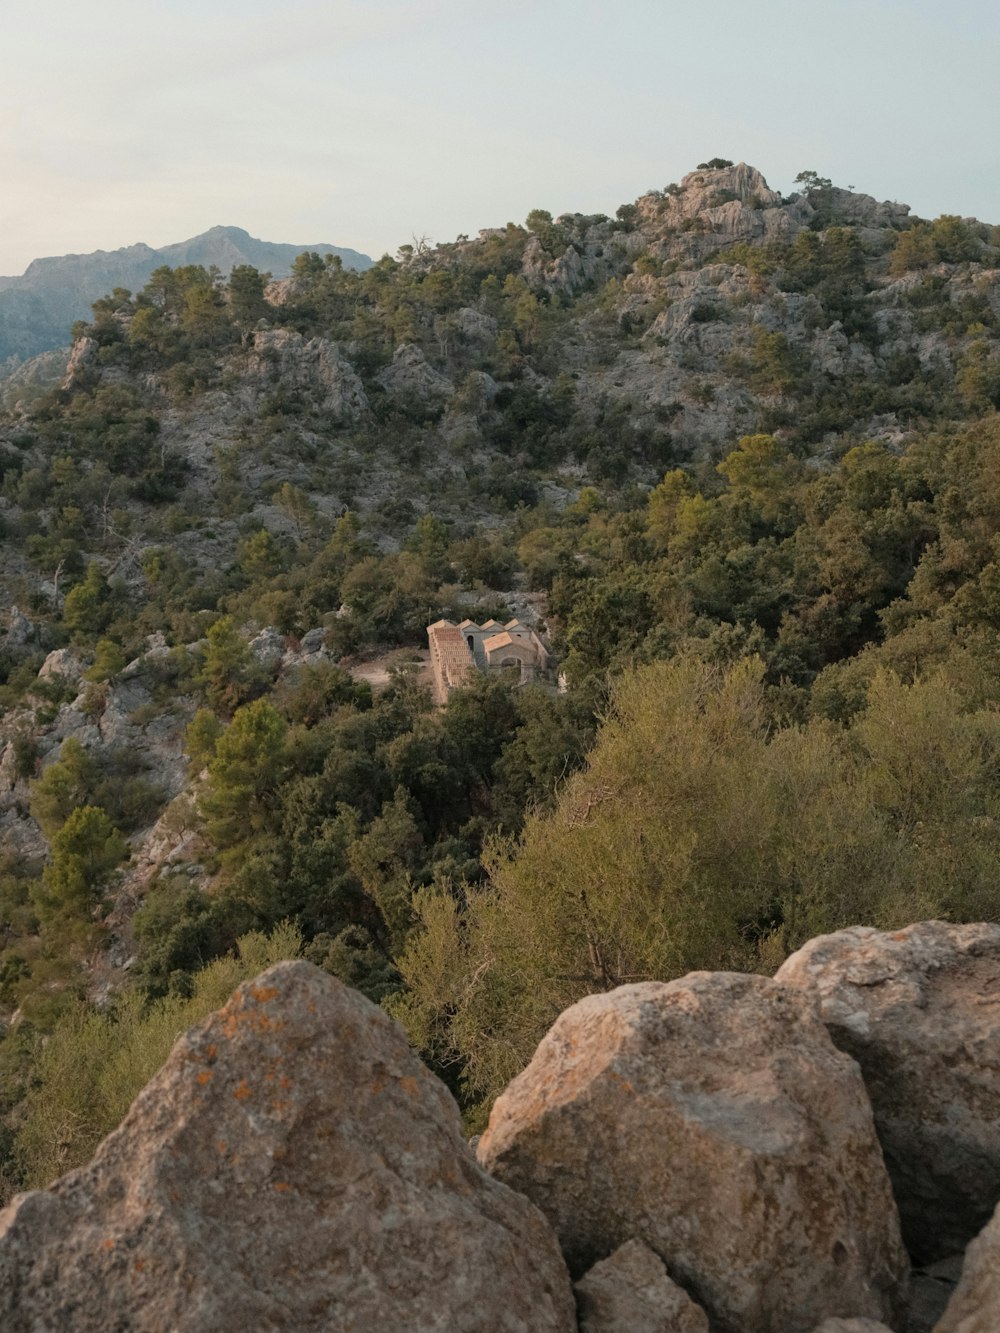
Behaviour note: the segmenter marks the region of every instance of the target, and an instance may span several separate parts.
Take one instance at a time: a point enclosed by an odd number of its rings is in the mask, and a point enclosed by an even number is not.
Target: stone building
[[[481,626],[468,619],[459,624],[443,619],[427,627],[435,692],[438,702],[444,703],[451,691],[467,683],[473,671],[517,671],[519,684],[531,683],[550,670],[551,662],[549,654],[537,632],[516,619],[503,624],[491,619]]]

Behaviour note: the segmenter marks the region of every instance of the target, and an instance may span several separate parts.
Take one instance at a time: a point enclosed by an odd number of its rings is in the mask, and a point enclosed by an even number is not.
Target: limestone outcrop
[[[246,367],[245,382],[252,391],[265,391],[280,385],[283,391],[300,391],[308,395],[319,409],[340,421],[352,421],[368,410],[368,401],[361,381],[337,344],[325,338],[306,339],[295,331],[280,328],[261,330],[255,334]]]
[[[917,1261],[927,1262],[957,1253],[982,1229],[1000,1198],[1000,1066],[995,1055],[1000,1046],[1000,925],[952,925],[932,920],[890,933],[859,926],[812,940],[785,962],[776,979],[814,998],[836,1044],[860,1063],[901,1216],[904,1239]]]
[[[60,648],[49,653],[38,672],[38,680],[49,682],[59,679],[69,684],[77,684],[83,673],[84,665],[69,648]]]
[[[396,349],[392,363],[379,372],[375,380],[391,396],[414,402],[442,403],[454,393],[454,387],[450,380],[430,365],[420,348],[413,344],[404,344]]]
[[[174,1330],[321,1329],[495,1330],[567,1333],[576,1328],[570,1282],[548,1223],[532,1205],[480,1170],[464,1141],[457,1108],[443,1085],[412,1055],[401,1029],[364,998],[305,962],[280,964],[238,990],[227,1005],[180,1039],[163,1069],[140,1094],[120,1128],[102,1144],[92,1162],[43,1191],[20,1196],[0,1216],[0,1326],[8,1333],[69,1329],[77,1333],[120,1328],[146,1333]]]
[[[695,973],[671,983],[641,983],[585,998],[561,1014],[526,1069],[498,1099],[477,1153],[490,1172],[534,1201],[554,1225],[572,1272],[578,1275],[634,1237],[644,1241],[706,1312],[718,1333],[787,1333],[837,1315],[896,1321],[905,1305],[908,1264],[861,1074],[854,1062],[836,1049],[805,996],[759,976]]]
[[[672,1281],[659,1257],[639,1240],[630,1240],[607,1259],[598,1263],[575,1285],[580,1333],[708,1333],[709,1327],[706,1313],[692,1301],[685,1291]]]

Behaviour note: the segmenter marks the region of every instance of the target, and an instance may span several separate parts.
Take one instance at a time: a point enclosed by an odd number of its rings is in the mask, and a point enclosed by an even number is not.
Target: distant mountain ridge
[[[338,255],[346,267],[363,271],[373,263],[370,257],[354,250],[323,243],[300,245],[262,241],[237,226],[216,226],[195,237],[155,249],[141,242],[118,250],[40,258],[31,262],[22,276],[0,276],[0,364],[13,358],[23,360],[70,343],[70,328],[76,320],[90,317],[92,302],[119,285],[133,291],[143,286],[156,268],[166,265],[177,267],[190,264],[216,265],[224,275],[240,264],[249,264],[276,277],[287,276],[297,255],[305,251]]]

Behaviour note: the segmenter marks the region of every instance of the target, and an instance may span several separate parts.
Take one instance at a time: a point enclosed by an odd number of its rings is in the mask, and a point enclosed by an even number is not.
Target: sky
[[[18,274],[37,256],[180,241],[218,224],[241,226],[264,240],[349,246],[377,257],[419,237],[439,242],[523,218],[532,209],[605,214],[716,156],[751,162],[783,192],[806,169],[877,196],[908,202],[921,217],[953,212],[1000,224],[1000,5],[991,0],[785,0],[464,0],[89,0],[36,0],[0,11],[0,274]]]

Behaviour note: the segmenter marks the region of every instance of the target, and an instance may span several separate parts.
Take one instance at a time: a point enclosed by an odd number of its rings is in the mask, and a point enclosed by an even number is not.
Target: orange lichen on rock
[[[24,1194],[0,1216],[0,1331],[14,1333],[37,1329],[100,1333],[116,1328],[141,1333],[246,1333],[258,1329],[452,1330],[456,1333],[577,1333],[569,1278],[550,1229],[537,1209],[474,1168],[453,1097],[417,1060],[402,1029],[368,1000],[310,963],[280,963],[176,1043],[166,1063],[92,1162],[46,1191]],[[376,1075],[389,1083],[378,1098],[368,1092]],[[263,1007],[248,991],[269,992],[278,994]],[[206,1087],[195,1081],[209,1067],[214,1075]],[[211,1042],[219,1047],[214,1063],[205,1056]]]
[[[204,1085],[210,1082],[214,1076],[211,1070],[206,1069],[199,1072],[196,1078],[196,1082],[200,1085]]]
[[[254,1031],[264,1033],[281,1031],[285,1025],[283,1020],[270,1018],[265,1014],[251,1008],[247,1009],[242,992],[222,1013],[222,1030],[225,1037],[230,1039],[234,1037],[240,1029],[248,1027]],[[273,988],[266,987],[258,989],[262,995],[269,996]]]

